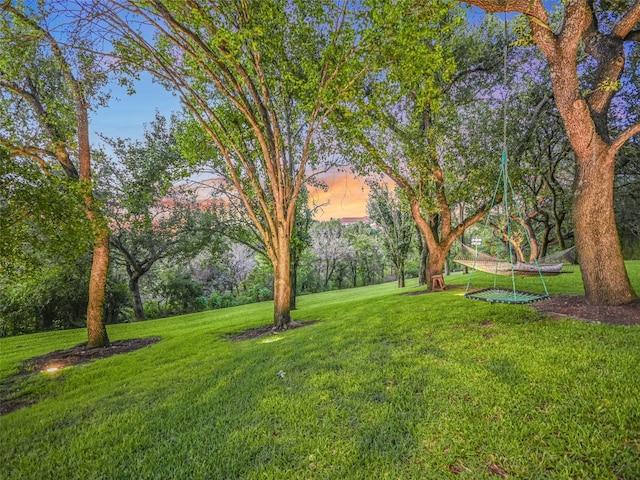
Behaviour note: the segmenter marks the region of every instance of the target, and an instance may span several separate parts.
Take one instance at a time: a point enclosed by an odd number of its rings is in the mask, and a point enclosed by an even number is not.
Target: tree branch
[[[627,40],[627,36],[632,33],[633,29],[640,20],[640,2],[635,1],[633,6],[628,10],[620,21],[613,29],[611,33],[614,36]],[[636,29],[636,36],[638,32]]]
[[[548,14],[541,0],[465,0],[465,4],[476,6],[490,13],[503,12],[519,12],[535,18],[545,25],[548,25]]]
[[[626,142],[636,134],[640,133],[640,122],[637,122],[629,127],[617,136],[612,143],[610,148],[617,152]]]

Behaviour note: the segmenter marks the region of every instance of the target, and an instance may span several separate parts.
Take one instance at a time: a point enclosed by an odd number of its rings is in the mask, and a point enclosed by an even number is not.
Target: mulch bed
[[[241,333],[228,335],[227,338],[233,341],[241,341],[260,338],[270,335],[276,335],[282,331],[275,331],[273,325],[266,325],[268,326],[259,327],[247,330]],[[317,321],[298,322],[292,321],[289,326],[288,330],[299,328],[317,323]]]
[[[559,296],[554,296],[547,300],[531,304],[531,306],[541,312],[551,316],[556,319],[569,317],[580,320],[599,323],[622,325],[636,326],[640,325],[640,300],[629,304],[616,306],[597,306],[588,304],[585,296],[569,295],[561,295]]]
[[[117,354],[130,352],[158,342],[161,337],[149,337],[145,338],[115,341],[108,346],[88,349],[84,343],[65,350],[56,351],[26,360],[22,365],[18,373],[8,378],[0,384],[0,416],[37,402],[37,397],[20,394],[25,380],[32,374],[53,369],[52,373],[62,368],[77,365],[84,364],[96,359],[106,358]]]
[[[48,368],[62,368],[75,365],[87,363],[96,359],[106,358],[121,353],[131,352],[157,342],[162,338],[159,337],[147,337],[147,338],[113,341],[108,347],[87,348],[85,343],[78,345],[69,349],[56,351],[37,357],[31,358],[24,362],[20,373],[26,374],[36,371],[42,371]]]

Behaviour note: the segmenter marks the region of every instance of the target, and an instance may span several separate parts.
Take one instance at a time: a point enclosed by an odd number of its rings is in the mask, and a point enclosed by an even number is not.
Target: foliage
[[[290,245],[299,197],[309,174],[307,170],[320,160],[318,131],[338,102],[350,98],[353,85],[365,69],[357,54],[365,37],[357,29],[358,13],[331,0],[296,1],[278,0],[218,3],[214,8],[194,1],[185,9],[183,1],[145,2],[123,0],[111,2],[100,10],[101,18],[114,41],[123,68],[135,74],[143,68],[179,94],[190,115],[184,129],[185,152],[194,163],[207,165],[229,182],[261,239],[274,270],[274,325],[282,330],[290,324]],[[138,29],[139,24],[154,33],[154,42],[148,41],[147,32]]]
[[[387,257],[395,267],[398,278],[398,286],[404,288],[405,264],[411,248],[415,225],[412,220],[410,208],[407,201],[401,198],[401,190],[397,187],[392,194],[386,184],[372,185],[367,204],[367,211],[369,216],[376,224],[376,228],[383,233],[383,244]]]
[[[640,255],[640,220],[638,214],[640,210],[640,146],[636,143],[631,143],[623,149],[618,157],[616,168],[617,172],[615,198],[616,219],[620,233],[622,246],[627,258],[639,259]]]
[[[86,308],[88,300],[88,281],[90,262],[86,255],[69,263],[68,257],[55,260],[46,259],[39,270],[14,281],[6,279],[0,283],[0,336],[7,336],[44,331],[82,327],[86,321]]]
[[[219,243],[215,238],[216,232],[212,232],[205,215],[201,215],[194,194],[183,185],[178,184],[184,175],[184,160],[179,154],[174,137],[175,125],[157,113],[154,121],[146,128],[143,142],[126,139],[106,140],[116,158],[112,159],[104,156],[99,164],[98,189],[111,224],[112,233],[110,242],[118,264],[124,267],[129,279],[129,285],[136,321],[145,319],[138,283],[160,259],[171,257],[173,262],[186,261],[208,245],[212,252]]]
[[[6,278],[13,277],[18,279],[36,272],[51,258],[66,259],[72,263],[78,255],[90,250],[91,228],[84,215],[82,193],[77,184],[71,184],[59,176],[45,175],[36,165],[0,157],[0,276]],[[70,217],[78,220],[69,222]]]
[[[190,277],[179,270],[168,270],[165,275],[163,280],[158,286],[158,295],[164,299],[164,309],[165,315],[181,312],[185,312],[196,311],[202,304],[200,299],[203,295],[203,289],[202,285],[193,281]]]
[[[346,228],[341,224],[340,220],[333,219],[325,222],[317,222],[312,225],[310,232],[317,273],[321,280],[323,289],[327,289],[335,274],[338,288],[341,288],[344,278],[346,268],[341,268],[341,264],[353,256],[354,252],[346,233]]]
[[[512,478],[635,478],[640,470],[637,441],[638,437],[640,329],[544,318],[528,306],[495,305],[463,299],[455,289],[437,294],[401,296],[393,284],[301,296],[295,320],[320,322],[281,334],[240,342],[231,342],[227,336],[270,324],[270,304],[257,304],[226,310],[110,327],[114,340],[161,335],[160,343],[131,353],[63,370],[54,375],[36,374],[27,386],[39,402],[0,418],[0,462],[10,478],[162,478],[384,478],[429,479],[454,478],[493,479],[500,468]],[[84,337],[79,330],[0,339],[0,380],[17,370],[21,360],[78,344]],[[553,293],[582,293],[579,272],[549,279]],[[638,289],[640,262],[627,264]],[[448,283],[464,283],[465,276],[450,277]]]
[[[85,253],[72,258],[67,251],[67,256],[53,257],[41,257],[40,268],[18,278],[5,278],[0,283],[0,336],[10,336],[27,333],[77,328],[86,324],[86,311],[88,300],[88,287],[91,258]],[[127,311],[129,301],[126,283],[120,282],[116,276],[112,276],[107,283],[105,303],[105,323],[110,324],[121,323],[132,318]]]

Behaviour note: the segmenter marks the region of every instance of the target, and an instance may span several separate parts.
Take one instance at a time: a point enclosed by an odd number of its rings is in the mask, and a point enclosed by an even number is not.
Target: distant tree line
[[[522,260],[530,260],[575,244],[588,300],[595,304],[621,304],[635,299],[622,259],[639,255],[640,158],[638,146],[640,110],[637,94],[639,8],[620,4],[608,10],[601,3],[576,0],[551,16],[541,0],[506,2],[483,0],[468,2],[491,11],[507,10],[522,13],[506,26],[490,16],[481,24],[470,24],[460,2],[289,0],[223,2],[210,9],[200,2],[118,0],[20,3],[0,1],[0,335],[85,325],[90,348],[109,344],[105,324],[271,299],[274,303],[274,330],[288,329],[298,294],[374,283],[415,273],[429,289],[431,277],[447,269],[460,244],[483,229],[498,242],[512,242]],[[180,97],[184,109],[169,119],[158,116],[140,140],[104,138],[104,153],[89,143],[89,111],[106,108],[110,80],[132,88],[143,71]],[[334,164],[349,165],[361,174],[378,178],[367,211],[377,226],[314,222],[306,191],[308,185],[322,186],[317,176]],[[502,151],[508,152],[511,178],[522,214],[516,220],[528,236],[506,236],[500,224],[486,220],[492,205],[500,207],[501,194],[494,190]],[[205,203],[189,180],[205,171],[217,178],[217,191]]]

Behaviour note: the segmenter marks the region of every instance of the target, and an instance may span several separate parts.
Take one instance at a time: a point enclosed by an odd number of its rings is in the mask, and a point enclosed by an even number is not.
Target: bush
[[[130,305],[130,294],[126,283],[117,281],[110,278],[107,283],[105,303],[105,324],[121,323],[133,318],[133,311]]]
[[[203,284],[195,282],[188,276],[182,273],[171,273],[159,286],[159,293],[165,300],[167,306],[166,313],[182,313],[197,310],[197,306],[198,298],[203,296]]]
[[[256,285],[247,290],[246,295],[250,298],[252,302],[259,302],[273,299],[273,290],[263,286]]]
[[[206,310],[208,307],[208,299],[204,296],[199,296],[195,298],[193,303],[195,311],[199,311],[198,312]]]
[[[238,303],[233,295],[229,291],[221,295],[219,292],[213,291],[209,297],[209,307],[212,309],[220,309],[238,305]]]
[[[143,308],[147,319],[154,319],[162,317],[163,312],[160,305],[160,302],[156,300],[149,300],[143,302]]]
[[[43,265],[41,271],[23,278],[13,283],[8,282],[0,284],[0,335],[6,336],[43,331],[83,327],[86,323],[86,312],[88,300],[88,282],[90,263],[87,256],[72,264],[53,264]]]

